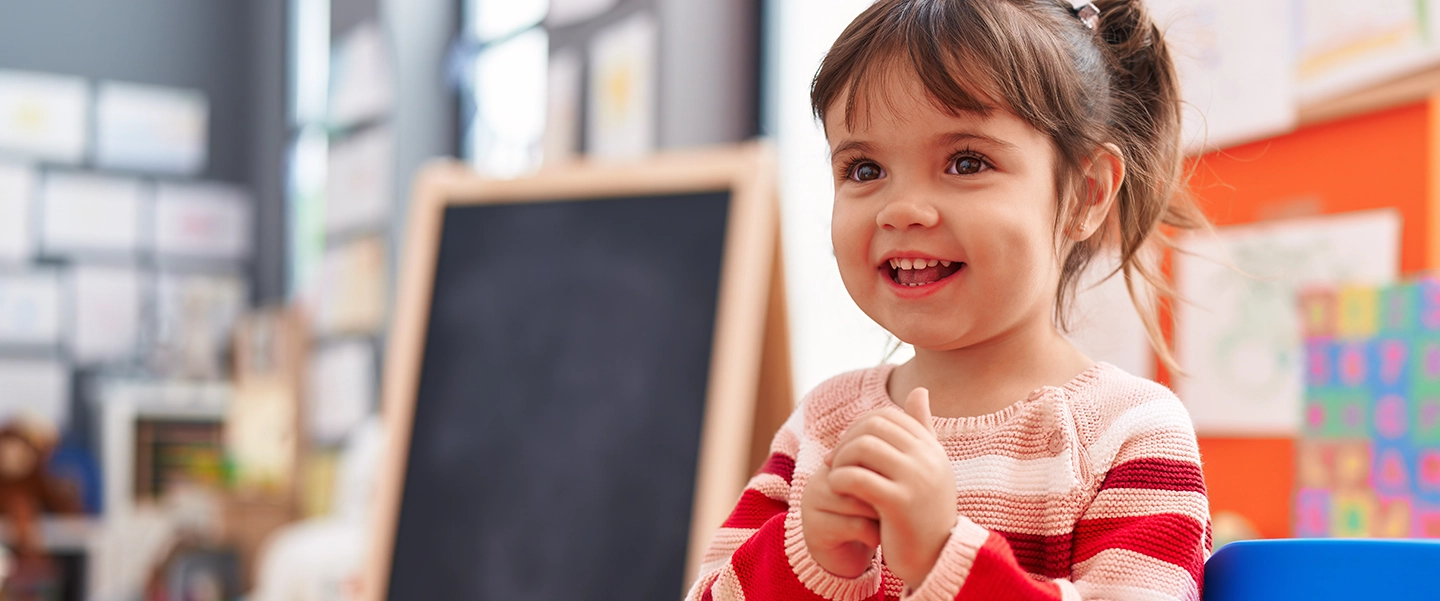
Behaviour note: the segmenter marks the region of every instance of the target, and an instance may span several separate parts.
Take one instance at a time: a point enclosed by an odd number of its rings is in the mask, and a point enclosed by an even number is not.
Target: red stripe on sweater
[[[700,601],[713,601],[713,589],[714,585],[712,582],[711,586],[705,589],[701,597]]]
[[[1127,461],[1111,468],[1099,490],[1122,488],[1165,490],[1205,493],[1206,489],[1200,466],[1194,462],[1152,457],[1147,457]]]
[[[1188,516],[1177,514],[1156,514],[1144,516],[1080,520],[1075,529],[1074,563],[1081,563],[1108,549],[1124,549],[1140,553],[1170,563],[1188,571],[1198,584],[1202,580],[1203,560],[1200,550],[1205,533],[1205,525]]]
[[[760,469],[760,473],[764,473],[776,475],[782,478],[788,483],[792,482],[795,466],[795,459],[780,453],[772,453],[766,462]]]
[[[825,601],[822,597],[809,590],[798,578],[791,567],[784,546],[785,518],[782,514],[766,522],[759,531],[739,547],[732,556],[730,562],[747,601]],[[878,592],[872,599],[880,599],[884,592]]]
[[[1003,537],[1011,548],[1020,567],[1028,572],[1049,578],[1066,578],[1072,573],[1071,553],[1072,549],[1073,532],[1050,536],[1008,532],[992,529],[992,532]]]
[[[1062,599],[1059,586],[1053,582],[1036,580],[1017,564],[1012,551],[1005,538],[992,532],[979,550],[968,575],[955,599],[957,601],[1004,599],[1022,601],[1049,601]]]
[[[750,529],[759,528],[777,514],[784,514],[788,509],[788,504],[784,501],[777,501],[754,489],[746,489],[735,508],[721,527]]]

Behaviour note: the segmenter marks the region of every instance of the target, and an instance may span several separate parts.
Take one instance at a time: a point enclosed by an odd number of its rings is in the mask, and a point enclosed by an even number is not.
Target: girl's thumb
[[[904,409],[906,413],[921,423],[923,427],[933,432],[933,428],[931,420],[931,414],[928,390],[922,387],[917,387],[908,396]]]

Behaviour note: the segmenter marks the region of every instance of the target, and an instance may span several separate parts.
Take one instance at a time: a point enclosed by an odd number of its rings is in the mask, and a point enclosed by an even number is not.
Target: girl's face
[[[883,85],[883,95],[861,104],[853,130],[845,126],[845,106],[829,107],[825,124],[832,157],[835,186],[832,239],[842,280],[861,310],[900,339],[924,350],[951,350],[975,345],[1024,327],[1050,323],[1060,271],[1056,237],[1055,152],[1047,136],[1007,111],[997,109],[988,117],[972,114],[953,115],[936,107],[914,74],[896,75]]]

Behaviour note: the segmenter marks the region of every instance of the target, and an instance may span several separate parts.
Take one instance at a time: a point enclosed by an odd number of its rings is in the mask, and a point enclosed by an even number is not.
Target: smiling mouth
[[[887,268],[892,281],[902,286],[917,287],[932,285],[941,281],[957,273],[965,266],[965,262],[956,262],[931,259],[890,259]]]

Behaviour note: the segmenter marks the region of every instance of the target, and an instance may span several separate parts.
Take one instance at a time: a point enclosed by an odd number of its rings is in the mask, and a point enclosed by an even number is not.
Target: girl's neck
[[[903,403],[910,391],[917,387],[926,387],[930,392],[932,414],[938,417],[972,417],[999,411],[1020,400],[1039,387],[1062,385],[1093,365],[1092,361],[1071,344],[1046,320],[1029,320],[1032,325],[1018,327],[980,343],[960,349],[939,351],[916,348],[916,357],[892,371],[886,389],[896,403]]]

